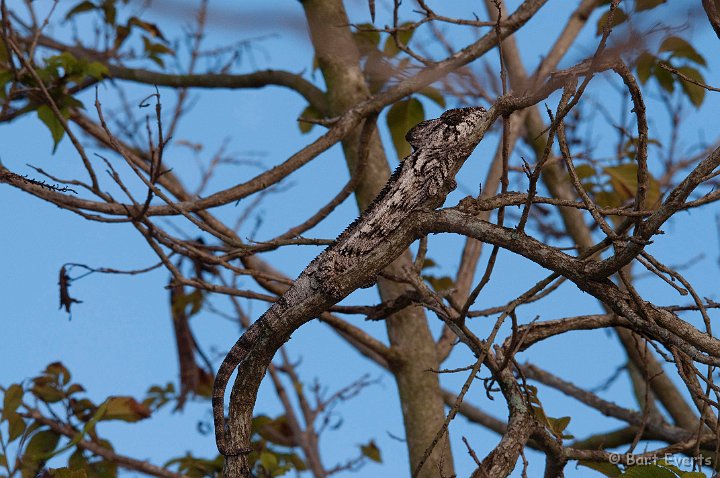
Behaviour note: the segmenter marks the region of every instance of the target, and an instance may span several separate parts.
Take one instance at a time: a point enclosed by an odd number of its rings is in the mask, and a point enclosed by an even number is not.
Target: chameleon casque
[[[292,332],[360,287],[366,287],[375,282],[378,273],[404,251],[417,237],[407,219],[416,211],[431,210],[441,206],[449,192],[456,188],[455,175],[483,136],[477,130],[488,114],[482,106],[448,110],[439,118],[421,122],[407,133],[406,139],[413,148],[413,153],[402,161],[371,205],[329,246],[309,264],[294,283],[242,336],[231,349],[220,366],[215,379],[212,400],[217,447],[225,457],[249,454],[250,424],[257,388],[276,350],[289,339]],[[240,369],[231,396],[230,414],[241,424],[226,432],[224,409],[224,398],[226,387],[236,367]]]

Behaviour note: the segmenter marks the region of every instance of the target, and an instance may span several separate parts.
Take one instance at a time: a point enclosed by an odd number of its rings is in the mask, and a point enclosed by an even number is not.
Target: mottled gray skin
[[[411,213],[420,210],[432,210],[442,205],[448,193],[457,187],[453,177],[477,144],[467,140],[483,119],[486,112],[482,107],[449,110],[439,118],[419,123],[407,133],[406,139],[414,149],[413,153],[403,160],[372,204],[334,242],[309,264],[290,288],[243,335],[229,352],[220,366],[215,379],[212,401],[218,450],[225,456],[245,454],[252,450],[228,450],[225,429],[224,404],[225,389],[234,370],[255,348],[261,346],[278,347],[288,339],[290,333],[348,295],[357,288],[370,286],[375,282],[377,273],[391,261],[377,251],[388,249],[393,236]],[[260,384],[240,376],[235,387],[255,387]],[[398,254],[408,246],[410,242],[397,245]],[[247,444],[250,437],[244,437]]]

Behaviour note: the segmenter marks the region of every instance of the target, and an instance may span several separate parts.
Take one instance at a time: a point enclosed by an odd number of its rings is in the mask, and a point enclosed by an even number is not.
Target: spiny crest
[[[373,212],[373,211],[379,204],[385,196],[387,196],[397,182],[404,166],[404,163],[400,163],[394,171],[381,191],[374,199],[361,215],[359,216],[349,225],[345,229],[336,239],[330,248],[334,247],[339,242],[356,228],[362,220]]]

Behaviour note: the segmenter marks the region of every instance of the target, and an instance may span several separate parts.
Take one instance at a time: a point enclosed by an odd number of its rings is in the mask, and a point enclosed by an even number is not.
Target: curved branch
[[[114,451],[101,446],[94,442],[85,440],[81,440],[77,443],[77,447],[81,448],[101,457],[110,462],[114,463],[123,468],[134,471],[161,478],[188,478],[187,475],[173,472],[159,466],[150,463],[146,461],[139,460],[118,454]],[[28,415],[38,422],[47,426],[55,432],[72,439],[76,438],[78,431],[67,425],[48,418],[43,415],[37,410],[32,408],[28,408]]]
[[[285,71],[268,69],[245,74],[170,74],[140,69],[129,68],[112,64],[107,64],[108,69],[111,77],[118,79],[153,85],[180,88],[225,88],[229,89],[262,88],[268,86],[282,86],[294,90],[305,98],[311,106],[322,113],[326,112],[325,97],[324,92],[314,85],[297,74]]]
[[[565,394],[598,411],[604,415],[618,419],[635,426],[645,426],[649,432],[669,442],[679,442],[690,439],[697,434],[693,431],[670,425],[655,417],[644,417],[643,413],[618,406],[614,403],[603,399],[595,394],[582,389],[532,364],[520,365],[522,372],[528,379],[532,379],[560,391]]]
[[[606,277],[613,274],[632,261],[642,250],[646,243],[673,214],[685,208],[687,199],[694,190],[709,177],[714,170],[720,166],[720,147],[718,147],[696,166],[686,178],[669,193],[666,199],[654,213],[638,226],[636,234],[639,240],[631,242],[618,253],[607,259],[589,265],[586,272],[589,277],[597,278]]]
[[[447,209],[419,214],[418,228],[423,234],[449,232],[453,232],[473,237],[488,243],[499,246],[523,256],[544,267],[566,277],[572,281],[582,290],[592,295],[607,305],[617,314],[624,317],[650,337],[656,338],[666,346],[675,346],[690,356],[693,360],[710,365],[720,364],[720,341],[702,332],[670,312],[659,308],[647,302],[637,304],[608,279],[594,279],[587,274],[587,270],[594,270],[597,265],[608,261],[587,262],[579,260],[513,229],[501,227],[478,219],[454,209]],[[717,156],[720,161],[720,148]],[[617,257],[622,255],[626,251],[622,251]]]
[[[70,46],[49,37],[42,35],[38,39],[38,44],[58,51],[69,52],[74,56],[88,58],[103,63],[108,69],[111,77],[118,79],[159,86],[164,86],[178,88],[225,88],[229,89],[260,88],[273,85],[286,87],[295,91],[301,95],[317,110],[324,113],[326,109],[325,95],[323,91],[297,74],[285,71],[268,69],[246,74],[217,74],[213,73],[199,74],[170,74],[127,67],[110,63],[105,53],[79,46]]]

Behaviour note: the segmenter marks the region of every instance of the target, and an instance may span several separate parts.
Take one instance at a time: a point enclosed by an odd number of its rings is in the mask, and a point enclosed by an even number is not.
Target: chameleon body
[[[419,123],[407,133],[406,139],[413,148],[413,153],[403,160],[372,204],[336,240],[309,264],[290,288],[246,331],[229,352],[220,366],[215,379],[212,399],[217,445],[220,453],[228,457],[248,454],[251,449],[231,449],[225,428],[224,403],[225,389],[235,369],[240,367],[231,398],[231,416],[236,405],[240,407],[235,419],[241,424],[231,442],[248,444],[255,393],[261,379],[275,352],[299,326],[315,317],[360,287],[367,287],[376,281],[377,273],[399,256],[416,238],[406,219],[415,211],[434,209],[441,206],[447,195],[456,185],[454,177],[481,138],[470,140],[486,116],[485,108],[475,107],[449,110],[439,118]]]

